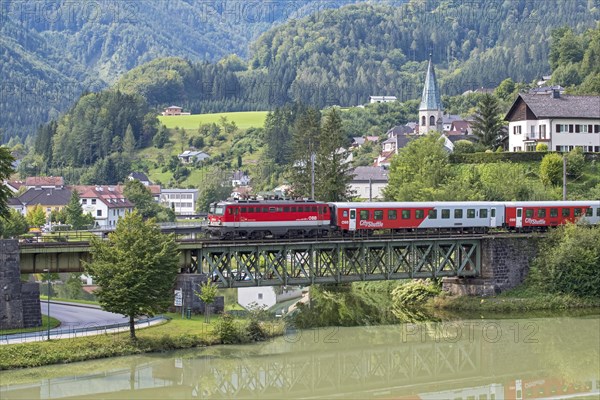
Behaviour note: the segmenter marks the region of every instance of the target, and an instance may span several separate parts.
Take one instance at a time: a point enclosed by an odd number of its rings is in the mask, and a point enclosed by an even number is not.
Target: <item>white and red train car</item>
[[[341,202],[327,203],[311,201],[249,201],[220,202],[213,205],[209,214],[208,229],[214,236],[259,238],[266,236],[320,236],[333,232],[344,234],[369,234],[377,230],[394,232],[428,230],[484,231],[493,228],[503,228],[519,231],[544,230],[551,227],[577,222],[583,220],[591,224],[600,224],[600,201],[548,201],[526,202]]]
[[[208,230],[212,235],[226,238],[245,237],[257,239],[267,236],[319,236],[329,233],[331,220],[330,208],[327,203],[312,201],[302,201],[270,200],[262,201],[254,200],[223,201],[212,205],[208,217]]]

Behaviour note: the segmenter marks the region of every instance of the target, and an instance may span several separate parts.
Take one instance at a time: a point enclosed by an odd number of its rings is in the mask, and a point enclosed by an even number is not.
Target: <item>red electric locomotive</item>
[[[270,200],[238,200],[236,201],[224,201],[211,205],[207,230],[214,236],[224,238],[244,237],[254,239],[259,239],[266,236],[283,237],[305,237],[327,235],[331,227],[330,223],[331,217],[329,205],[325,203],[308,200],[304,201]]]

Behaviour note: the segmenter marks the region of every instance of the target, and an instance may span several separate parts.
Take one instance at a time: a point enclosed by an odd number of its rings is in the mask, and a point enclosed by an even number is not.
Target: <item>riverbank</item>
[[[36,367],[46,365],[67,363],[112,357],[142,354],[216,345],[224,342],[237,343],[250,343],[260,338],[264,339],[282,335],[284,331],[284,323],[280,321],[257,322],[247,319],[230,320],[224,324],[220,317],[213,316],[209,323],[204,322],[204,316],[195,316],[189,320],[173,314],[168,322],[158,326],[136,331],[137,341],[131,341],[128,333],[111,334],[88,337],[0,346],[0,370]],[[257,335],[257,323],[260,330]]]

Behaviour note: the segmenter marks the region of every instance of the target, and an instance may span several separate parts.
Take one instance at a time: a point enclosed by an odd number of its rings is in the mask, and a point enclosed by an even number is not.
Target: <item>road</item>
[[[98,307],[86,305],[81,305],[74,303],[58,303],[50,301],[50,316],[61,321],[61,326],[55,329],[74,328],[83,328],[109,325],[129,322],[128,318],[122,315],[104,311]],[[47,315],[48,309],[47,301],[40,301],[42,314]]]

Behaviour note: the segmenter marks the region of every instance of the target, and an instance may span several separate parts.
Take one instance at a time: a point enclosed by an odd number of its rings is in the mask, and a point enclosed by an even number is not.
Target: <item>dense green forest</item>
[[[249,43],[274,25],[291,18],[297,18],[325,8],[343,6],[347,1],[324,2],[313,0],[259,2],[186,0],[86,1],[56,0],[33,1],[21,0],[5,0],[0,3],[0,72],[2,79],[0,98],[0,144],[13,137],[24,137],[34,132],[38,125],[56,118],[76,101],[82,92],[93,92],[111,85],[126,71],[159,57],[177,56],[197,61],[203,60],[215,62],[232,53],[247,58]]]
[[[198,63],[175,59],[157,60],[128,72],[118,84],[123,91],[145,94],[151,106],[159,107],[175,102],[194,113],[205,112],[268,109],[296,101],[321,108],[329,105],[351,106],[365,103],[370,95],[396,95],[400,100],[417,99],[421,94],[423,74],[430,53],[437,66],[442,92],[447,95],[455,95],[479,87],[495,87],[506,78],[519,82],[530,82],[552,72],[548,60],[553,29],[564,25],[572,27],[567,30],[571,37],[593,27],[600,11],[587,1],[556,1],[541,2],[519,1],[483,3],[474,7],[462,2],[413,2],[397,7],[387,5],[359,4],[321,12],[301,20],[292,20],[263,34],[251,46],[251,58],[247,63],[233,55],[216,64]],[[586,37],[577,39],[581,57],[594,35],[586,33]],[[580,58],[576,56],[567,58],[574,61]]]

